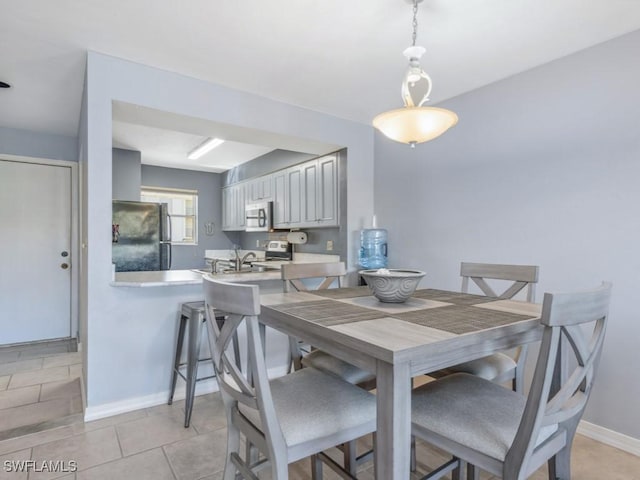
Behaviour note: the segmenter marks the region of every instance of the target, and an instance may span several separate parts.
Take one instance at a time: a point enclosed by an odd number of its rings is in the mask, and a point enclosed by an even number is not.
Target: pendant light
[[[373,126],[389,138],[398,142],[408,144],[413,148],[416,144],[425,142],[438,137],[458,122],[458,116],[453,112],[444,108],[422,106],[428,101],[432,86],[431,79],[420,66],[419,62],[426,49],[416,45],[418,4],[423,0],[405,0],[413,5],[413,25],[412,46],[405,49],[403,53],[410,63],[402,83],[401,94],[405,107],[385,112],[378,115],[373,119]],[[414,99],[414,95],[423,96],[418,103]]]

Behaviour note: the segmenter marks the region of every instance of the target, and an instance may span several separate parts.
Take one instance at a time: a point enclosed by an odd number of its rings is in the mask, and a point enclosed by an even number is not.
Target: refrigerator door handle
[[[170,214],[168,213],[166,214],[167,220],[167,224],[168,230],[167,234],[168,234],[167,238],[165,240],[169,242],[173,241],[172,240],[172,219]]]
[[[168,270],[171,270],[172,266],[172,245],[169,241],[168,246],[168,257],[169,255],[168,264]]]

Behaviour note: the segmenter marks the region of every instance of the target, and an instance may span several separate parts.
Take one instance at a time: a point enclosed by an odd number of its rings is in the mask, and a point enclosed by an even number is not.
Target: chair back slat
[[[281,271],[281,277],[285,284],[285,291],[289,291],[291,285],[297,291],[308,291],[310,288],[301,280],[317,278],[321,279],[321,283],[315,289],[319,290],[329,288],[335,281],[340,287],[342,278],[346,273],[346,267],[344,262],[331,262],[329,263],[295,263],[283,265]]]
[[[555,294],[547,301],[546,296],[543,306],[543,315],[542,317],[544,324],[552,326],[561,325],[568,325],[584,323],[586,315],[591,322],[607,315],[610,297],[603,295],[597,289],[590,292],[585,292],[584,298],[577,301],[572,293],[561,293]]]
[[[499,299],[510,299],[524,289],[527,288],[527,301],[534,301],[535,293],[535,285],[538,281],[539,270],[539,266],[523,265],[514,265],[494,264],[462,262],[460,272],[462,279],[462,293],[469,293],[469,278],[476,284],[485,295]],[[496,293],[493,287],[485,279],[511,281],[512,283],[500,294]]]
[[[529,462],[533,456],[551,443],[559,435],[566,435],[568,439],[573,437],[591,391],[604,340],[611,289],[611,283],[604,283],[596,289],[578,293],[545,294],[541,320],[544,330],[538,359],[525,410],[514,441],[505,458],[505,478],[524,479],[539,466]],[[554,425],[558,429],[547,440],[537,445],[541,427]],[[564,370],[568,364],[576,365],[568,376]]]

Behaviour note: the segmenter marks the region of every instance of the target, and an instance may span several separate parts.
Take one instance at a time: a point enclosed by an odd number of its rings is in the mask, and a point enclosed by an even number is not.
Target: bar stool
[[[172,405],[178,375],[186,381],[185,416],[185,428],[189,427],[195,394],[196,382],[216,377],[214,375],[198,378],[197,373],[199,362],[212,361],[212,357],[200,358],[200,348],[202,336],[202,329],[206,327],[206,322],[204,301],[181,303],[179,326],[172,374],[170,394],[168,404]],[[232,338],[236,364],[240,367],[239,345],[237,335]],[[187,360],[181,364],[181,358],[185,334],[188,330]],[[215,316],[220,328],[225,320],[225,316]],[[186,375],[180,370],[186,366]]]

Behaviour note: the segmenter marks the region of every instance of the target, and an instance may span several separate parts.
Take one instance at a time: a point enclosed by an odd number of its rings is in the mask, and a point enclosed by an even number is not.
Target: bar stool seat
[[[176,345],[168,404],[172,404],[178,376],[186,380],[185,415],[184,427],[189,427],[195,396],[196,382],[216,377],[212,375],[198,378],[197,373],[199,362],[213,362],[212,357],[200,358],[200,348],[202,336],[202,329],[206,328],[206,322],[204,301],[181,303],[178,333]],[[234,335],[233,342],[236,363],[240,366],[238,338]],[[188,330],[187,358],[185,362],[181,362],[182,351],[184,344],[184,337]],[[220,328],[224,322],[225,316],[215,317]],[[186,368],[186,374],[182,373]]]

